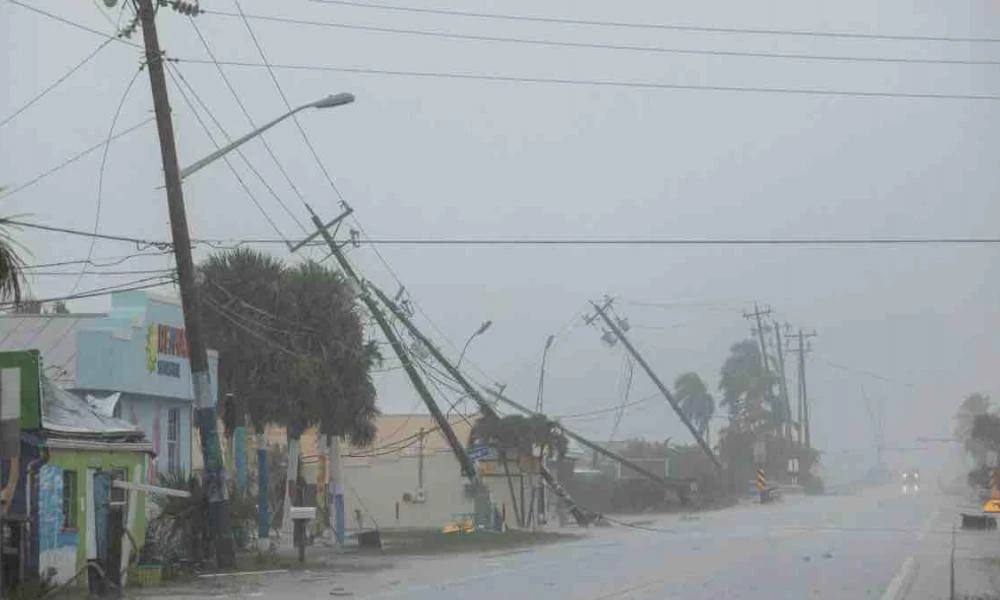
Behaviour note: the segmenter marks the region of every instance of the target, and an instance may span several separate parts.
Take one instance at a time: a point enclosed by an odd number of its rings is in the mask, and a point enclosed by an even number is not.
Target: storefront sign
[[[180,362],[173,360],[165,360],[164,357],[188,358],[188,350],[185,330],[164,325],[150,325],[147,329],[146,351],[147,357],[147,367],[149,372],[180,379]]]

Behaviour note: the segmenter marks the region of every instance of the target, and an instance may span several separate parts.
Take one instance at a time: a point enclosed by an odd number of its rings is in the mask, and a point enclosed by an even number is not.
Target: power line
[[[85,65],[102,50],[109,45],[112,40],[109,38],[104,41],[82,60],[31,99],[0,122],[0,129],[16,117],[36,103],[70,77],[81,68]]]
[[[217,303],[211,297],[205,296],[201,299],[218,314],[234,325],[242,331],[284,353],[297,358],[305,358],[305,355],[289,348],[258,331],[254,330],[244,322],[239,319],[232,313]]]
[[[168,249],[172,246],[171,242],[160,240],[152,240],[135,237],[95,233],[78,229],[66,228],[22,221],[14,219],[0,218],[0,224],[65,234],[126,243],[131,243],[141,247],[156,247],[164,250]],[[82,262],[85,263],[91,262],[88,260]]]
[[[252,128],[256,129],[257,125],[222,67],[217,62],[216,57],[194,18],[188,17],[210,59],[215,63],[220,76]],[[290,187],[300,200],[304,202],[304,197],[289,175],[264,136],[260,136],[260,140],[276,166]],[[282,206],[302,230],[306,231],[305,227],[293,213],[278,199]]]
[[[91,258],[98,238],[96,236],[99,228],[103,201],[104,178],[110,146],[114,131],[127,97],[139,75],[143,70],[144,66],[140,65],[130,80],[122,94],[113,116],[105,142],[99,172],[94,225],[92,230],[95,235],[90,238],[90,243],[87,254],[87,260]],[[87,270],[87,264],[83,264],[78,277],[70,291],[71,295],[78,288]]]
[[[176,67],[174,65],[166,70],[187,105],[215,148],[220,150],[221,146],[216,140],[208,126],[201,117],[182,86],[178,83],[178,78],[187,85],[191,93],[220,130],[225,138],[231,142],[232,140],[220,123],[210,111]],[[222,156],[223,160],[249,198],[279,237],[284,237],[277,225],[237,171],[228,157]],[[237,148],[236,153],[269,191],[287,212],[287,207],[280,199],[263,177],[249,161],[242,150]]]
[[[927,64],[950,65],[992,66],[1000,65],[1000,60],[894,57],[871,57],[840,55],[820,55],[797,53],[786,53],[697,49],[642,45],[612,44],[589,42],[578,42],[541,39],[454,33],[445,31],[435,31],[363,25],[272,16],[246,14],[247,19],[296,25],[364,31],[378,33],[398,34],[466,41],[493,42],[555,47],[636,52],[655,54],[669,54],[703,56],[756,58],[828,62],[846,62],[900,64]],[[204,13],[219,16],[240,18],[239,14],[226,11],[205,10]]]
[[[19,0],[8,0],[8,2],[67,25],[99,36],[106,39],[117,42],[139,49],[143,49],[141,45],[135,43],[121,38],[123,34],[112,35],[90,27],[77,23],[66,18],[30,5]]]
[[[899,246],[1000,245],[1000,237],[890,237],[826,238],[590,238],[569,238],[524,237],[520,238],[376,238],[358,239],[359,245],[386,246],[634,246],[873,246]],[[98,234],[76,229],[52,226],[13,219],[0,218],[0,225],[8,225],[135,244],[148,247],[167,248],[172,244],[166,241],[118,235]],[[261,245],[286,244],[286,240],[270,238],[193,238],[191,243],[223,246],[228,244],[237,245]]]
[[[522,83],[657,90],[732,92],[829,97],[871,98],[895,98],[929,100],[1000,101],[1000,94],[960,94],[876,91],[752,86],[734,86],[666,83],[642,81],[630,81],[523,76],[435,71],[418,71],[294,64],[263,64],[244,61],[217,61],[223,65],[257,68],[325,72],[330,72],[437,79],[451,79],[471,81],[485,81],[501,83]],[[196,64],[214,64],[204,59],[172,59],[172,60]]]
[[[960,43],[977,42],[989,43],[1000,42],[1000,38],[986,37],[964,37],[872,34],[856,32],[828,32],[813,30],[801,30],[704,26],[654,23],[623,22],[535,16],[480,12],[368,3],[355,0],[311,0],[314,2],[389,11],[405,12],[513,21],[535,22],[557,24],[642,29],[652,29],[712,33],[788,36],[821,37],[827,38],[910,41],[956,42]]]
[[[21,269],[25,271],[80,264],[88,264],[95,267],[102,268],[117,266],[129,260],[137,258],[154,257],[159,257],[170,252],[168,250],[152,253],[137,253],[108,257],[103,257],[88,260],[80,259],[26,265]],[[95,261],[104,260],[109,261],[101,263]]]
[[[236,7],[264,65],[267,69],[270,76],[287,110],[291,112],[293,109],[264,53],[263,49],[246,16],[239,0],[234,0]],[[297,114],[292,114],[292,119],[311,154],[331,188],[342,202],[345,202],[343,197],[299,121]],[[222,63],[212,61],[217,65]]]
[[[5,191],[1,198],[6,198],[33,185],[43,179],[66,167],[91,153],[96,150],[105,146],[108,141],[105,139],[74,155],[53,167],[29,180],[10,189]],[[153,121],[156,117],[150,117],[118,133],[111,137],[111,141],[116,140],[145,126]]]
[[[115,270],[95,272],[89,270],[88,275],[113,276],[151,274],[160,274],[167,275],[173,273],[174,269],[140,269],[138,270]],[[79,276],[79,272],[73,271],[39,271],[30,269],[26,271],[35,276]]]
[[[140,285],[134,285],[122,284],[99,288],[79,293],[33,300],[42,303],[46,303],[86,298],[106,295],[110,293],[117,293],[149,289],[174,283],[174,278],[154,277],[137,280],[131,283],[136,283],[153,280],[160,280],[156,282]],[[0,303],[0,308],[8,308],[17,306],[15,302],[10,301]]]

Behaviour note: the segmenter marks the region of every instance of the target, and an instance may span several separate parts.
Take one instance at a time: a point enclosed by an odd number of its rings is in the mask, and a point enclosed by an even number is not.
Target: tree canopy
[[[469,435],[468,445],[480,444],[504,451],[515,451],[521,454],[531,455],[537,446],[543,454],[548,450],[552,450],[560,459],[565,457],[568,447],[568,441],[559,428],[558,424],[540,415],[526,417],[519,415],[511,415],[499,418],[488,416],[481,417],[474,423]]]
[[[777,376],[764,368],[758,344],[751,340],[744,340],[733,345],[721,371],[721,377],[719,387],[723,394],[721,405],[728,408],[730,416],[730,428],[745,430],[755,430],[764,426],[773,426],[777,424],[780,415],[775,413],[775,407],[770,406],[771,399],[769,393]]]
[[[702,437],[707,438],[710,422],[715,410],[715,401],[704,382],[698,374],[693,372],[687,372],[679,375],[674,384],[676,396],[682,411],[692,422]]]
[[[350,287],[340,273],[312,260],[290,267],[271,255],[252,249],[240,248],[212,254],[200,266],[200,296],[207,343],[220,352],[220,394],[237,396],[252,424],[259,429],[270,423],[285,425],[294,438],[309,426],[318,426],[321,433],[347,437],[354,444],[367,445],[375,438],[376,394],[370,372],[381,361],[375,342],[365,340],[360,312]]]

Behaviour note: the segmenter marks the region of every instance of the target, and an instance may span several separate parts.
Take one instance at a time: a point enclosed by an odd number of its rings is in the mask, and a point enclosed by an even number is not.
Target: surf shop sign
[[[146,346],[147,369],[150,373],[177,378],[181,376],[180,359],[187,359],[189,355],[185,330],[165,325],[151,325],[147,327]]]

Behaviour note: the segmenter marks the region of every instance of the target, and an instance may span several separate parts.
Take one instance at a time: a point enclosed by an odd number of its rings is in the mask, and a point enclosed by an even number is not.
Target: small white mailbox
[[[316,507],[308,506],[293,506],[289,508],[290,518],[294,520],[311,520],[316,518]]]

